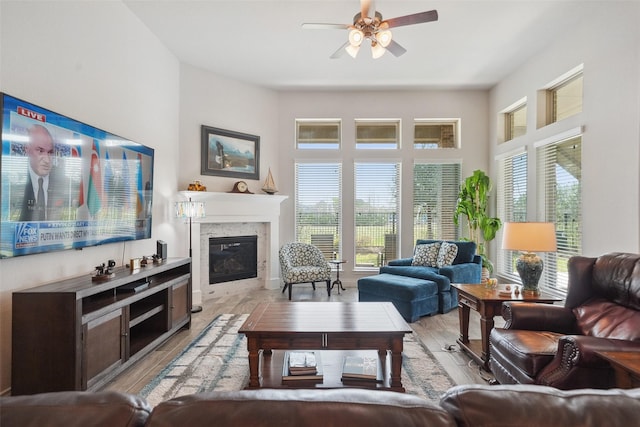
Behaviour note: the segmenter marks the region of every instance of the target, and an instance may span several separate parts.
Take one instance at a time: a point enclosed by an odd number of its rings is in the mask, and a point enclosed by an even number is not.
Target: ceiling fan
[[[429,22],[438,20],[438,14],[436,10],[427,11],[384,20],[381,13],[375,10],[372,0],[361,0],[361,11],[354,16],[352,24],[303,23],[302,27],[306,29],[345,29],[349,30],[348,41],[329,57],[333,59],[341,57],[346,52],[355,58],[363,42],[368,39],[371,45],[373,59],[378,59],[388,50],[397,57],[405,53],[406,49],[393,40],[390,28]]]

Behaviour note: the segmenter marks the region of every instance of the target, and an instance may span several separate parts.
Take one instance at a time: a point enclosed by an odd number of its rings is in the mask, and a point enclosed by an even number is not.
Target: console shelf
[[[93,283],[89,275],[65,280],[13,293],[12,302],[12,395],[69,390],[97,390],[182,328],[191,327],[191,258],[171,258],[163,262],[132,271],[123,267],[116,269],[114,278],[105,282]]]

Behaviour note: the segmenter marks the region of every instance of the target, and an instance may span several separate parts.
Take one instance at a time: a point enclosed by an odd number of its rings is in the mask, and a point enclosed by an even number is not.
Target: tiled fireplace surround
[[[245,194],[210,192],[180,192],[184,197],[192,200],[205,202],[206,217],[193,220],[192,226],[193,252],[192,268],[193,282],[193,304],[199,304],[210,297],[236,293],[259,288],[276,289],[280,287],[280,272],[278,255],[279,245],[279,227],[280,205],[288,196],[253,194]],[[209,237],[243,236],[258,235],[258,277],[210,285],[208,281]]]

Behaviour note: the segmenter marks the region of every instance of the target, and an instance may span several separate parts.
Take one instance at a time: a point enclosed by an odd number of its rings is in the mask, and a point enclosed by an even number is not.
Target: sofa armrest
[[[640,342],[602,338],[580,335],[568,335],[560,338],[558,342],[558,350],[554,358],[540,373],[536,379],[536,384],[547,385],[563,389],[586,388],[612,388],[616,386],[614,370],[607,361],[595,353],[599,351],[640,351]]]
[[[628,390],[602,390],[586,389],[563,391],[555,388],[524,384],[512,385],[498,385],[490,386],[473,384],[455,386],[447,391],[442,397],[440,403],[443,408],[453,415],[459,427],[484,427],[500,425],[517,426],[593,426],[626,427],[637,423],[637,415],[640,408],[640,389]]]
[[[579,330],[577,326],[575,317],[573,313],[570,309],[556,305],[521,302],[504,302],[502,308],[502,316],[506,322],[503,329],[512,329],[542,331],[549,331],[564,334],[577,334]]]
[[[581,335],[567,335],[560,339],[558,345],[558,350],[563,353],[563,359],[567,359],[567,363],[577,366],[589,367],[592,366],[608,366],[608,362],[597,354],[598,351],[635,351],[640,352],[640,342],[624,340],[612,339]]]
[[[412,264],[413,258],[399,258],[401,259],[392,260],[388,262],[388,265],[393,266],[411,266]]]
[[[111,391],[92,392],[72,391],[62,391],[20,396],[0,397],[0,426],[5,427],[14,427],[48,426],[55,427],[92,426],[141,427],[145,425],[153,409],[144,398],[124,393]]]
[[[463,263],[459,264],[456,264],[439,268],[438,273],[449,278],[451,283],[464,283],[469,284],[480,283],[481,279],[481,266],[475,263]]]

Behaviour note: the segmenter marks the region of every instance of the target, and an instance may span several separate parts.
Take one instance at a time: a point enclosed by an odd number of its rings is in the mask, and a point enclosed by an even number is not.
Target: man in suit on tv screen
[[[64,184],[65,180],[59,173],[53,165],[54,147],[53,137],[47,128],[42,125],[35,124],[28,131],[29,141],[26,146],[26,151],[29,161],[28,173],[20,217],[20,221],[30,221],[61,220],[63,216],[64,209],[68,203],[68,185]]]

